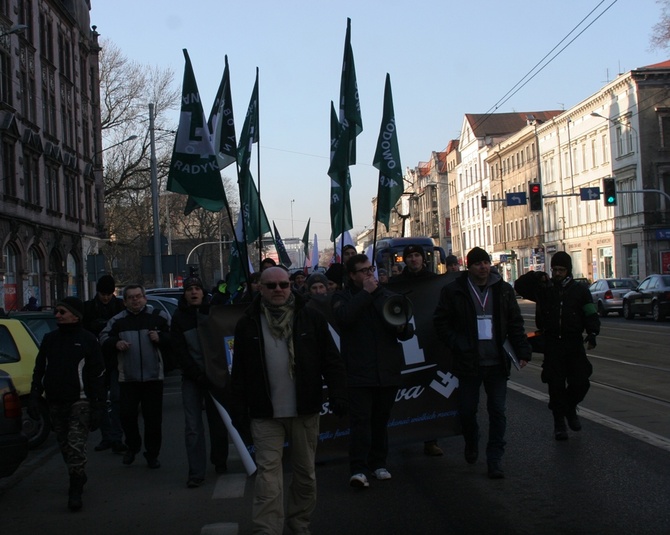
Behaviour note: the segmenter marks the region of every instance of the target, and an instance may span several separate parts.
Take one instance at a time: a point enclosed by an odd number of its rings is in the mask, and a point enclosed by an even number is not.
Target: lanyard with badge
[[[481,297],[480,293],[468,278],[468,282],[475,296],[481,307],[481,314],[477,314],[478,340],[489,340],[493,339],[492,324],[492,316],[485,314],[486,306],[490,293],[490,288],[487,288],[483,300]]]

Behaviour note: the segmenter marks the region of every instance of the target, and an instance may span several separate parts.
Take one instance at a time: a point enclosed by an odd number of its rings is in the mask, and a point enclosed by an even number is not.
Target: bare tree
[[[659,22],[653,26],[652,33],[650,40],[653,48],[659,48],[664,49],[670,47],[670,0],[657,0],[657,4],[660,4],[661,13],[659,17]]]

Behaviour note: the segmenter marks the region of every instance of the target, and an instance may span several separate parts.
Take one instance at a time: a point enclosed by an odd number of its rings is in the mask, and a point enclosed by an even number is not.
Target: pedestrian
[[[348,260],[354,256],[358,253],[355,247],[351,244],[347,244],[343,246],[342,251],[342,263],[345,267],[346,265]]]
[[[292,288],[294,292],[302,293],[306,293],[306,277],[304,271],[295,271],[290,277],[290,279],[293,283]]]
[[[160,468],[158,457],[162,440],[162,410],[164,375],[164,365],[161,350],[169,350],[171,343],[168,317],[164,311],[155,311],[147,302],[144,287],[138,284],[130,284],[123,289],[123,297],[125,309],[111,319],[101,333],[100,339],[104,349],[117,352],[120,394],[120,417],[127,448],[122,460],[123,464],[128,465],[133,463],[142,446],[142,438],[140,434],[138,419],[140,408],[144,423],[144,456],[150,469]]]
[[[325,273],[325,275],[328,281],[327,285],[329,294],[332,294],[341,289],[343,285],[344,273],[344,268],[343,264],[339,263],[332,263]]]
[[[447,256],[446,260],[447,272],[459,272],[460,270],[460,265],[458,259],[455,255],[451,254]]]
[[[31,296],[28,301],[28,303],[20,310],[25,311],[38,311],[41,309],[40,308],[37,303],[37,298],[33,296]]]
[[[307,293],[310,295],[326,295],[328,292],[328,280],[325,275],[321,273],[317,272],[313,273],[307,278],[306,283]]]
[[[387,468],[388,442],[387,425],[401,379],[401,370],[403,363],[403,351],[399,340],[407,340],[413,337],[413,327],[409,322],[395,327],[384,320],[382,309],[385,302],[395,294],[379,284],[374,277],[374,269],[366,255],[358,254],[350,258],[346,265],[349,281],[344,289],[332,296],[332,309],[340,328],[340,345],[346,368],[350,419],[350,443],[349,447],[350,485],[359,488],[369,487],[366,472],[370,472],[379,480],[388,480],[392,477]]]
[[[405,266],[401,272],[390,279],[390,283],[393,284],[404,281],[411,283],[421,280],[432,279],[439,275],[427,269],[425,251],[420,245],[409,244],[403,249],[403,259]],[[432,439],[424,442],[424,454],[428,456],[443,456],[443,451],[438,444],[437,439]]]
[[[571,430],[580,431],[582,427],[577,412],[577,406],[585,397],[590,387],[589,379],[593,370],[585,352],[584,341],[588,350],[596,348],[596,337],[600,331],[600,321],[588,287],[572,279],[572,258],[565,251],[558,251],[551,259],[552,276],[540,271],[527,272],[514,283],[515,290],[523,297],[536,303],[536,324],[544,340],[544,357],[541,380],[548,385],[549,405],[554,421],[554,436],[556,440],[568,440],[566,421]]]
[[[309,533],[310,519],[316,505],[315,451],[318,442],[319,416],[323,403],[323,381],[327,384],[330,410],[338,416],[346,411],[346,394],[344,366],[324,317],[313,309],[306,309],[302,296],[292,292],[288,272],[282,267],[271,267],[262,272],[260,293],[238,322],[235,331],[235,352],[232,371],[234,414],[238,426],[243,427],[248,419],[255,449],[257,469],[252,510],[253,533],[281,535],[285,527],[291,533]],[[286,440],[291,444],[292,480],[289,488],[286,515],[284,511],[282,459]]]
[[[464,455],[467,463],[475,465],[479,454],[479,426],[477,420],[481,384],[486,392],[489,429],[486,451],[488,477],[492,479],[505,478],[501,463],[505,447],[506,415],[506,384],[510,374],[511,362],[503,346],[506,341],[510,343],[519,362],[520,367],[524,367],[531,358],[531,349],[524,332],[524,323],[513,288],[496,273],[492,273],[490,258],[486,251],[476,246],[467,255],[467,270],[443,288],[434,315],[434,324],[437,336],[450,349],[453,365],[453,373],[458,379],[459,415],[465,444]]]
[[[123,454],[128,450],[123,441],[123,433],[120,420],[120,411],[118,373],[118,366],[115,350],[103,350],[103,358],[105,362],[106,376],[106,390],[107,410],[103,411],[102,419],[100,424],[101,442],[94,447],[95,451],[104,451],[109,449],[116,454]],[[124,309],[123,301],[115,296],[116,285],[114,278],[110,275],[104,275],[97,280],[95,297],[84,303],[84,310],[83,327],[98,337],[109,320]]]
[[[260,269],[259,271],[261,272],[269,267],[273,267],[277,265],[275,260],[270,257],[266,257],[261,261],[260,265]]]
[[[201,279],[193,274],[183,282],[184,293],[179,300],[178,308],[172,317],[171,330],[173,344],[182,372],[182,383],[181,388],[185,422],[185,444],[189,468],[187,482],[187,488],[197,488],[204,482],[207,464],[206,439],[202,413],[204,407],[209,430],[210,444],[210,458],[217,474],[225,473],[227,469],[228,447],[228,435],[224,424],[209,392],[213,392],[221,403],[225,397],[223,392],[218,392],[207,379],[205,359],[198,335],[199,317],[209,315],[209,300],[205,293]]]
[[[87,463],[86,447],[89,431],[94,431],[99,425],[105,398],[104,376],[105,368],[100,346],[95,336],[82,327],[84,306],[81,300],[75,297],[65,297],[57,302],[55,309],[57,329],[46,334],[40,345],[33,372],[28,413],[32,419],[39,419],[39,400],[44,392],[49,409],[50,422],[69,473],[68,508],[74,511],[81,509],[83,488],[87,480],[85,468]]]
[[[389,282],[389,278],[387,270],[382,268],[379,268],[377,272],[378,278],[379,283],[383,285],[387,284]]]

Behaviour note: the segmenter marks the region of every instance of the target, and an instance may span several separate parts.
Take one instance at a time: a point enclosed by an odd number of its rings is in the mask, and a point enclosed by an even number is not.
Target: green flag
[[[376,151],[372,165],[380,171],[377,198],[377,214],[375,220],[384,223],[388,231],[391,211],[403,193],[403,179],[397,135],[391,88],[390,76],[387,74],[386,78],[382,121]]]
[[[273,220],[274,237],[275,243],[275,247],[277,251],[279,258],[281,264],[287,268],[291,266],[292,262],[285,247],[284,243]]]
[[[242,131],[238,148],[238,156],[239,168],[238,183],[240,199],[240,210],[244,217],[244,231],[246,235],[246,243],[251,243],[270,231],[269,222],[260,201],[259,194],[253,179],[250,169],[252,147],[258,140],[258,68],[256,74],[256,79]]]
[[[356,137],[362,132],[363,128],[357,84],[353,52],[351,45],[351,19],[347,17],[347,25],[340,88],[340,92],[339,121],[342,127],[347,133],[347,152],[348,156],[347,163],[353,166],[356,162]]]
[[[244,239],[242,225],[242,217],[240,213],[235,228],[235,239],[231,245],[229,257],[229,274],[227,280],[227,287],[232,295],[235,291],[246,278],[246,274],[248,270],[248,258],[247,247]]]
[[[227,203],[218,165],[205,119],[200,97],[191,63],[186,49],[184,49],[185,65],[179,125],[174,144],[172,157],[168,174],[167,190],[192,196],[198,204],[211,211],[220,211]]]
[[[341,128],[337,118],[333,103],[331,101],[331,168],[329,172],[331,179],[330,210],[331,220],[331,232],[330,241],[334,242],[337,237],[345,231],[353,228],[350,198],[351,183],[348,165],[346,163],[346,153],[339,147]],[[340,164],[332,164],[333,158],[340,158]]]
[[[225,59],[225,64],[223,76],[215,98],[208,122],[210,133],[220,169],[222,170],[237,160],[237,147],[231,91],[228,59],[226,54]]]

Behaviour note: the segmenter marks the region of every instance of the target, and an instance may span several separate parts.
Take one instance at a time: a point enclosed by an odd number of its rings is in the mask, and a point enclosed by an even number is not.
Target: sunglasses
[[[68,311],[68,310],[60,308],[56,309],[55,308],[54,315],[65,315]]]
[[[272,290],[276,289],[278,285],[281,289],[286,289],[290,287],[290,282],[286,281],[282,281],[280,282],[276,282],[260,283],[267,288],[267,289]]]

